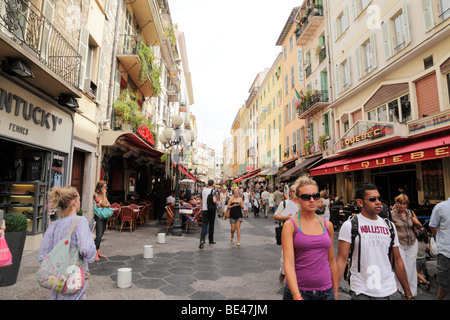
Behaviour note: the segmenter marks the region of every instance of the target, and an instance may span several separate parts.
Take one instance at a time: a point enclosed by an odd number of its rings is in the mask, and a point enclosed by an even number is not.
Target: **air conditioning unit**
[[[90,97],[94,99],[96,97],[97,93],[97,85],[90,79],[85,79],[84,84],[83,91]]]

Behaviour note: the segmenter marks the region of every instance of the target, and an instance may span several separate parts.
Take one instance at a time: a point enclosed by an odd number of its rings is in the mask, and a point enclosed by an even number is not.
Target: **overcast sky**
[[[197,141],[205,143],[221,154],[223,141],[230,136],[230,130],[237,112],[248,97],[250,88],[258,72],[271,67],[281,49],[276,43],[293,8],[300,5],[304,0],[168,0],[173,23],[178,25],[179,31],[184,32],[190,73],[191,71],[194,99],[194,103],[191,107],[191,111],[195,116],[197,121],[198,135]]]

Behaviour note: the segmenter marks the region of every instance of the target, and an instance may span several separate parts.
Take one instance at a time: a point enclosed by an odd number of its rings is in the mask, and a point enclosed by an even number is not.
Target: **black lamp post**
[[[195,130],[189,130],[183,133],[183,129],[181,127],[183,124],[183,118],[179,115],[175,115],[172,119],[173,128],[171,127],[167,127],[160,136],[160,141],[164,146],[167,150],[173,146],[177,146],[181,144],[186,146],[188,143],[192,144],[195,140]],[[176,236],[181,236],[182,234],[180,218],[180,207],[179,196],[180,192],[179,179],[179,167],[180,159],[179,153],[175,159],[176,166],[175,185],[175,195],[174,216],[174,220],[173,225],[172,234]]]

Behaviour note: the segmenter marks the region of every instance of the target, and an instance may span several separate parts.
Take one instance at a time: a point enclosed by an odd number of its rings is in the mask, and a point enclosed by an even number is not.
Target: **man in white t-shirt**
[[[399,252],[399,243],[395,225],[393,228],[395,235],[392,251],[395,263],[395,273],[392,267],[389,257],[389,252],[391,241],[391,236],[389,227],[383,219],[377,215],[381,212],[381,197],[375,185],[370,184],[366,184],[357,188],[355,196],[357,203],[361,208],[361,213],[355,216],[358,220],[358,235],[355,239],[351,269],[350,286],[351,300],[391,300],[393,294],[397,293],[397,287],[395,277],[397,276],[405,292],[404,299],[413,300],[411,291],[409,286],[403,261]],[[352,239],[351,231],[352,227],[351,221],[347,220],[341,227],[339,235],[339,239],[337,259],[339,282],[341,281],[345,268],[350,250]],[[358,273],[358,252],[362,255],[359,257],[360,269]],[[361,250],[357,249],[361,244]]]
[[[269,202],[269,197],[270,195],[266,188],[265,188],[261,195],[261,196],[263,203],[263,209],[265,217],[266,218],[268,218]]]

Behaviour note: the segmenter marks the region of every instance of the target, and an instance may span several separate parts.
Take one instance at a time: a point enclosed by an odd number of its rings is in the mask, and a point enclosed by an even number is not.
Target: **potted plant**
[[[115,115],[116,117],[116,126],[121,128],[123,124],[132,124],[136,129],[136,125],[140,125],[143,120],[143,117],[141,113],[141,109],[137,101],[137,95],[128,89],[123,91],[114,104]]]
[[[13,264],[10,266],[4,267],[0,269],[0,287],[14,285],[16,282],[20,267],[24,247],[26,238],[26,234],[28,226],[28,222],[25,215],[18,213],[9,213],[4,216],[6,227],[5,234],[5,238],[12,255]]]
[[[318,142],[322,150],[325,150],[325,146],[324,142],[329,139],[329,135],[325,134],[320,136]]]

